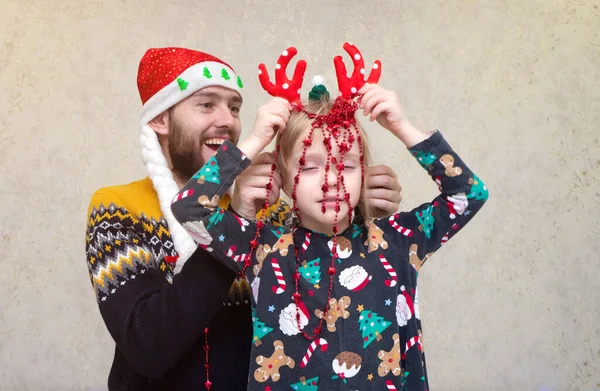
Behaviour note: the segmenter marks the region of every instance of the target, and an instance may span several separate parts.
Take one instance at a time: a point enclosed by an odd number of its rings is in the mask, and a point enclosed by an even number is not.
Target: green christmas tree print
[[[190,83],[184,80],[185,79],[177,78],[177,82],[181,92],[188,88],[187,87],[189,84]]]
[[[221,77],[225,80],[230,80],[230,76],[225,68],[223,68],[221,73]]]
[[[378,341],[382,339],[381,333],[391,325],[391,322],[387,321],[376,313],[369,310],[362,310],[359,319],[359,324],[363,339],[363,347],[365,348],[372,342],[376,339]]]
[[[209,229],[222,221],[224,216],[224,210],[218,206],[209,219],[209,224],[207,225],[207,229]]]
[[[260,346],[262,342],[261,341],[262,338],[273,330],[273,328],[266,326],[264,322],[259,321],[256,315],[256,310],[254,307],[252,310],[252,318],[254,331],[253,334],[253,341],[256,346]]]
[[[300,377],[300,382],[296,383],[290,385],[293,390],[298,391],[318,391],[318,381],[319,377],[314,377],[307,380],[304,377]]]
[[[357,225],[353,225],[352,232],[352,238],[355,238],[363,232],[363,228],[361,226]]]
[[[433,163],[437,160],[436,156],[431,153],[427,152],[421,152],[413,151],[412,153],[416,158],[422,167],[426,169],[429,169]]]
[[[314,285],[319,283],[321,275],[320,268],[320,258],[317,258],[307,263],[306,260],[298,270],[300,275],[310,283]]]
[[[204,67],[203,70],[203,76],[207,78],[208,79],[212,78],[212,75],[207,67]]]
[[[219,175],[219,168],[218,163],[214,155],[207,162],[193,177],[193,178],[198,180],[198,183],[204,183],[204,181],[213,182],[211,183],[220,184]]]
[[[471,190],[467,196],[468,199],[474,199],[480,201],[486,201],[489,195],[488,190],[484,183],[474,174],[474,177],[469,179],[469,183],[472,184]]]
[[[240,87],[238,88],[243,88],[243,84],[241,79],[238,75],[237,80],[237,85]]]
[[[420,231],[424,232],[425,236],[429,239],[431,238],[431,234],[433,230],[435,219],[433,215],[433,205],[429,205],[425,210],[415,212],[417,219],[421,225],[419,227]]]
[[[279,239],[282,235],[284,233],[283,229],[279,229],[273,230],[272,228],[271,232]]]

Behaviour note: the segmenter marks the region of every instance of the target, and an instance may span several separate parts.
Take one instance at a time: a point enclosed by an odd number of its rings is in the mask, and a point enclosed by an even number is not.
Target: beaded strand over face
[[[294,180],[294,189],[292,194],[293,208],[298,217],[298,226],[301,222],[295,190],[299,182],[300,174],[305,163],[305,156],[309,147],[313,144],[313,136],[315,129],[320,129],[323,135],[323,140],[327,153],[327,162],[325,166],[325,180],[321,188],[324,200],[329,191],[329,186],[326,179],[332,164],[337,170],[337,200],[334,208],[335,214],[332,230],[333,234],[332,241],[332,255],[330,265],[328,269],[329,281],[328,292],[325,307],[322,311],[323,315],[311,334],[307,333],[304,329],[299,330],[303,337],[311,341],[317,338],[322,331],[323,324],[330,308],[330,301],[333,289],[333,280],[336,273],[335,262],[338,258],[337,250],[338,222],[340,209],[339,192],[341,184],[343,194],[343,198],[348,207],[348,226],[351,222],[353,209],[350,203],[350,195],[347,191],[343,180],[344,162],[344,155],[350,150],[355,139],[360,140],[360,134],[357,129],[354,114],[358,107],[357,103],[353,101],[348,101],[338,96],[332,109],[328,114],[317,116],[302,110],[300,110],[313,120],[309,134],[303,141],[303,149],[299,164],[299,168]],[[301,263],[298,247],[294,241],[294,249],[296,260],[296,266],[294,275],[295,291],[293,298],[296,308],[296,321],[300,326],[300,304],[302,297],[299,291],[299,283],[300,275],[299,270]],[[340,160],[332,155],[332,137],[337,146]],[[362,150],[361,153],[361,189],[364,182],[364,172]],[[327,210],[322,200],[321,211],[324,215]],[[295,239],[295,226],[292,231]]]

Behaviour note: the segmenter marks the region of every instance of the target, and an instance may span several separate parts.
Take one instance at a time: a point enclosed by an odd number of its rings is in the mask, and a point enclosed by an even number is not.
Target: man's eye
[[[209,102],[210,103],[200,103],[199,106],[204,108],[208,108],[207,109],[212,107],[213,105],[213,104]]]
[[[238,107],[231,107],[231,110],[236,113],[239,113],[240,112],[240,108]]]

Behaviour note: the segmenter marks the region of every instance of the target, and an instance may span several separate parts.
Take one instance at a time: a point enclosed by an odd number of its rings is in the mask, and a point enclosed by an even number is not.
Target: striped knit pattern
[[[86,240],[86,252],[89,277],[92,284],[98,301],[104,301],[137,275],[146,273],[150,269],[158,269],[163,273],[166,281],[172,283],[175,264],[164,260],[178,255],[175,249],[167,223],[162,214],[157,196],[151,181],[147,178],[142,180],[125,185],[104,188],[97,191],[93,196],[88,209]],[[235,281],[224,304],[228,306],[234,305],[248,304],[250,299],[250,288],[247,281]],[[290,208],[282,201],[270,207],[269,212],[272,224],[280,225],[289,217],[285,213]],[[224,196],[219,204],[220,208],[228,208],[230,201],[229,196]],[[190,192],[186,196],[194,196]]]
[[[164,261],[164,256],[175,256],[174,247],[165,221],[149,218],[144,215],[134,216],[124,207],[111,203],[106,206],[102,203],[96,208],[92,208],[89,218],[86,242],[86,250],[90,279],[95,289],[97,300],[102,301],[106,300],[108,296],[116,292],[119,287],[124,285],[137,274],[143,274],[150,268],[159,268],[165,275],[165,279],[170,282],[172,278],[173,264]]]

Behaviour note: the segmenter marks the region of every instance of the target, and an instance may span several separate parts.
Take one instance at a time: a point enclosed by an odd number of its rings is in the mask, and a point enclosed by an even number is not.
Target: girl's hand
[[[408,122],[399,104],[395,93],[384,89],[376,84],[366,84],[357,92],[362,96],[360,100],[359,106],[363,111],[363,115],[370,116],[369,121],[376,120],[380,125],[394,134],[397,135],[401,132],[404,125]]]
[[[259,108],[253,129],[248,138],[239,143],[238,148],[252,160],[257,155],[274,139],[278,131],[283,130],[286,126],[290,116],[292,108],[291,104],[283,98],[276,97],[271,99],[268,103]]]
[[[363,111],[363,115],[370,115],[370,121],[376,120],[380,125],[391,132],[405,144],[409,148],[428,138],[421,132],[414,128],[408,120],[399,104],[395,93],[384,89],[377,85],[367,83],[357,92],[362,95],[359,106]]]
[[[268,103],[259,108],[253,129],[250,135],[263,142],[265,147],[271,142],[279,130],[283,130],[286,126],[289,119],[292,108],[291,104],[283,98],[276,97],[271,99]]]

